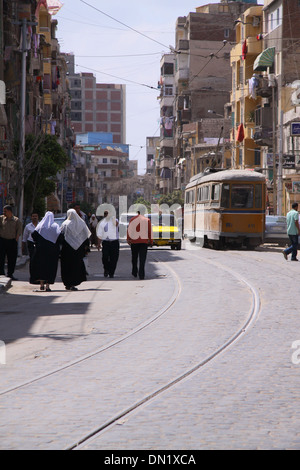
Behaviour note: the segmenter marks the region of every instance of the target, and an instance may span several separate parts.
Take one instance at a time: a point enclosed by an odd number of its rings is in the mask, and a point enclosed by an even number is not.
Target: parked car
[[[66,219],[66,215],[62,215],[60,216],[55,216],[54,218],[54,222],[58,224],[60,227],[62,224]]]
[[[275,243],[285,247],[286,244],[290,244],[289,238],[287,234],[287,224],[285,216],[267,215],[266,218],[264,243]]]

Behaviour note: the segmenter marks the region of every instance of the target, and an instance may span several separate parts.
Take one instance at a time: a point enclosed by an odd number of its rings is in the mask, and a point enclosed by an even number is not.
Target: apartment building
[[[275,76],[274,97],[274,117],[275,124],[274,149],[267,149],[266,162],[271,159],[270,163],[274,162],[273,155],[277,155],[278,167],[274,167],[273,179],[275,183],[272,209],[279,214],[288,212],[293,202],[300,202],[300,135],[299,131],[300,125],[300,48],[299,44],[300,36],[300,5],[298,0],[265,0],[264,7],[264,50],[273,52],[274,59],[273,68],[269,70]]]
[[[232,130],[231,134],[232,148],[232,168],[244,169],[249,168],[261,168],[263,161],[261,153],[261,146],[272,143],[272,108],[269,104],[268,98],[273,94],[268,82],[269,78],[262,76],[258,66],[254,65],[257,58],[262,52],[263,48],[262,34],[263,30],[263,6],[253,6],[248,9],[236,21],[236,44],[231,51],[232,85],[231,101],[232,109]],[[260,129],[255,124],[255,115],[258,123],[258,114],[261,122],[269,122],[268,131]]]
[[[113,134],[113,143],[126,144],[126,85],[97,83],[96,78],[92,73],[75,73],[75,59],[73,54],[65,54],[66,61],[68,62],[68,69],[70,86],[71,102],[71,118],[72,124],[75,134],[90,132],[101,132]]]
[[[268,188],[268,205],[270,213],[286,213],[295,201],[300,202],[300,131],[300,99],[299,75],[300,71],[300,3],[295,0],[265,0],[263,7],[251,7],[241,15],[236,24],[236,44],[231,53],[232,75],[232,92],[231,96],[233,128],[231,137],[233,150],[232,155],[232,167],[237,168],[261,168],[267,178]]]
[[[173,190],[173,174],[175,154],[175,134],[175,102],[176,98],[175,77],[175,62],[176,58],[175,54],[166,54],[162,56],[160,64],[160,79],[159,83],[160,93],[160,136],[159,153],[156,159],[155,174],[155,190],[158,195],[165,194]]]
[[[71,147],[72,133],[69,118],[69,100],[66,63],[60,52],[59,44],[56,35],[56,22],[53,17],[63,4],[57,0],[0,0],[0,78],[5,97],[1,102],[0,125],[0,208],[6,203],[10,203],[19,207],[20,191],[22,184],[21,174],[17,169],[14,145],[16,141],[23,143],[24,135],[31,134],[39,138],[44,134],[52,134],[57,136],[59,144],[69,151]],[[23,32],[26,42],[21,38]],[[22,67],[23,58],[26,66]]]
[[[187,144],[183,129],[186,125],[211,118],[221,117],[219,129],[222,127],[221,120],[226,119],[224,105],[230,101],[231,80],[230,52],[235,39],[235,20],[248,8],[249,4],[256,5],[257,1],[240,2],[221,0],[219,4],[209,4],[199,7],[188,15],[177,19],[175,33],[175,87],[174,114],[175,118],[173,132],[174,138],[175,172],[176,185],[179,189],[182,176],[185,181],[197,171],[197,166],[190,160],[193,156],[193,152],[186,152]]]
[[[72,154],[72,159],[65,173],[65,185],[64,189],[65,195],[59,194],[60,199],[67,199],[68,204],[78,201],[86,203],[95,210],[99,205],[104,203],[113,204],[117,210],[119,203],[120,187],[122,187],[122,181],[134,177],[134,166],[137,166],[137,162],[129,163],[129,145],[123,144],[113,144],[113,133],[90,133],[76,134],[76,144],[73,149]]]

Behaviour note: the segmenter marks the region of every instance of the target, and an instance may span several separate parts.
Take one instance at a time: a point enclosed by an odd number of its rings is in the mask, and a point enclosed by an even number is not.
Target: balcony
[[[256,88],[256,92],[257,96],[261,96],[263,98],[270,98],[272,95],[272,89],[270,86],[270,82],[268,77],[263,77],[259,79],[259,83],[257,87]]]
[[[166,168],[171,168],[173,164],[173,158],[165,157],[163,157],[160,161],[160,167],[161,169]]]
[[[272,146],[273,138],[273,112],[272,108],[268,107],[262,107],[255,110],[255,125],[254,134],[253,138],[257,145],[262,146]]]

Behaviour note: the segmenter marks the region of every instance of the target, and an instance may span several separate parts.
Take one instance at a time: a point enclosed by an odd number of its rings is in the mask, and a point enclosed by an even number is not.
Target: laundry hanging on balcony
[[[49,14],[51,15],[55,15],[61,8],[64,5],[59,1],[61,0],[39,0],[38,3],[35,14],[36,18],[38,16],[40,8],[43,6],[47,9]]]
[[[242,59],[245,60],[248,52],[247,41],[245,40],[242,47]]]
[[[238,128],[237,135],[237,139],[235,139],[239,142],[242,142],[243,141],[245,137],[244,128],[243,124],[240,124]]]
[[[275,47],[265,49],[261,54],[260,53],[257,57],[254,63],[253,70],[256,71],[267,71],[268,67],[272,67],[274,62],[275,54]]]

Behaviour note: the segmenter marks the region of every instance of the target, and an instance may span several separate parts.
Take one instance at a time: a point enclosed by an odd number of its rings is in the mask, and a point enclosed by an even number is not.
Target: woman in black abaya
[[[89,246],[89,239],[91,233],[83,219],[78,215],[74,209],[70,209],[67,213],[67,219],[62,223],[61,230],[63,237],[62,241],[61,260],[61,277],[66,289],[74,291],[79,290],[75,287],[86,281],[86,271],[83,259],[85,255],[86,250]]]
[[[59,241],[60,230],[58,224],[54,223],[54,216],[52,212],[47,212],[41,222],[37,226],[32,235],[35,245],[35,247],[30,266],[30,284],[40,284],[40,291],[51,291],[49,285],[55,283],[57,271],[59,254],[60,250]]]

